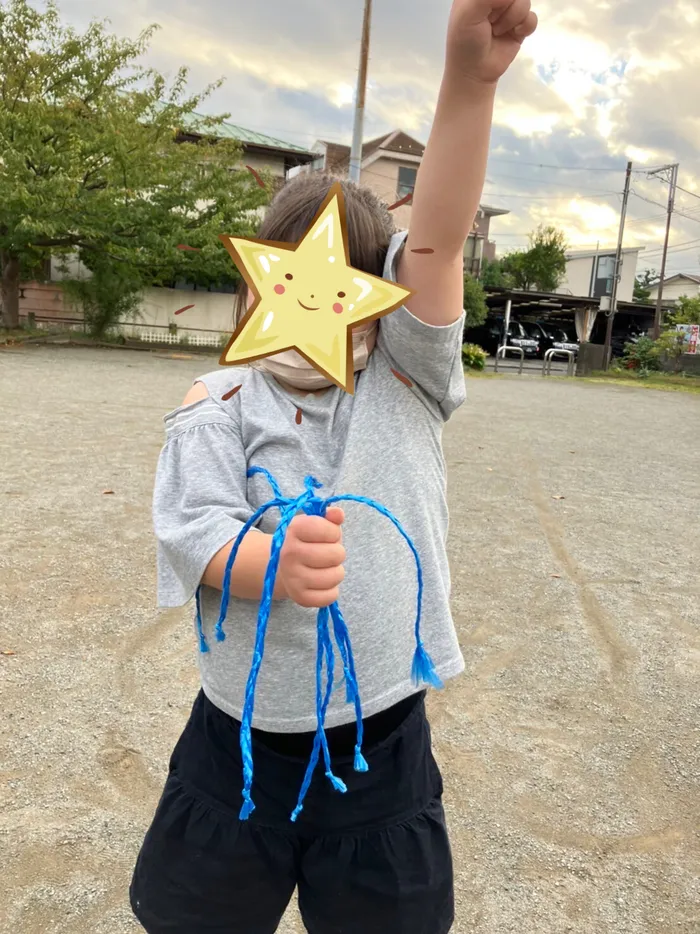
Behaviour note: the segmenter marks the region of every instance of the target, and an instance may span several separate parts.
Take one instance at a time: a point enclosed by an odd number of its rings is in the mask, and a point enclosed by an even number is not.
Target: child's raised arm
[[[514,60],[524,39],[535,31],[538,17],[531,10],[531,0],[454,0],[448,28],[446,63],[432,131],[416,181],[408,240],[399,266],[398,281],[417,292],[406,305],[416,318],[432,325],[448,325],[460,318],[463,306],[463,249],[477,212],[485,178],[495,93],[498,81]]]

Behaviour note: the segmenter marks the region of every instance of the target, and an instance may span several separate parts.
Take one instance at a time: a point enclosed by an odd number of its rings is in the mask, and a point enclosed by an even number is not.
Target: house
[[[662,298],[664,304],[668,304],[677,303],[681,297],[696,298],[700,297],[700,276],[680,273],[664,280]],[[658,297],[659,285],[650,286],[651,295],[649,301],[655,303]]]
[[[569,251],[566,255],[567,262],[565,277],[558,288],[556,293],[576,296],[591,297],[599,299],[612,296],[615,271],[616,249],[587,251]],[[622,250],[622,265],[617,297],[618,301],[629,302],[633,300],[639,253],[644,248],[630,248]]]
[[[425,151],[425,145],[399,129],[363,144],[360,183],[375,192],[382,200],[391,205],[402,200],[414,190],[418,169]],[[473,274],[478,275],[483,259],[495,259],[497,245],[489,240],[491,218],[508,214],[507,210],[481,205],[474,228],[465,246],[465,268]],[[313,148],[318,156],[307,170],[325,171],[338,176],[346,176],[349,170],[351,147],[325,141],[318,141]],[[395,209],[393,213],[398,227],[405,229],[409,226],[411,207],[410,202]]]
[[[215,136],[219,139],[231,139],[239,142],[243,149],[243,163],[258,171],[266,170],[280,179],[286,179],[293,168],[310,164],[316,158],[316,154],[300,146],[224,121],[219,124]],[[193,129],[198,120],[202,119],[201,115],[194,113],[188,115],[179,137],[181,141],[195,141],[201,138]]]

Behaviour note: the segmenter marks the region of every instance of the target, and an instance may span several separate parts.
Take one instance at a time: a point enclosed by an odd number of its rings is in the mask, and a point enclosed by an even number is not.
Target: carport
[[[490,313],[497,316],[503,315],[505,331],[511,318],[521,321],[532,321],[543,320],[554,323],[582,342],[589,341],[594,344],[604,344],[607,316],[601,308],[601,299],[593,297],[575,296],[564,294],[515,290],[503,288],[489,288],[487,292],[487,304]],[[613,333],[621,338],[629,336],[636,331],[643,332],[651,328],[656,306],[629,302],[618,302]]]

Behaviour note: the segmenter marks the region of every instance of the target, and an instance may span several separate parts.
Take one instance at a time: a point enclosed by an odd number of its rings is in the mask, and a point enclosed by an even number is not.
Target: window
[[[612,295],[615,270],[615,256],[598,256],[594,277],[594,283],[593,296],[597,298]]]
[[[417,174],[417,169],[408,167],[401,166],[399,169],[397,195],[399,200],[405,197],[409,194],[413,193],[415,186]]]

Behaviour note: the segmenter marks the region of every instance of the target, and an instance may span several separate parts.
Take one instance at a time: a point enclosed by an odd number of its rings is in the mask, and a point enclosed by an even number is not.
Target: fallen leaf
[[[251,173],[259,187],[264,188],[265,190],[266,186],[261,177],[259,173],[250,165],[245,165],[246,169]]]
[[[242,383],[229,391],[222,396],[222,401],[228,401],[232,398],[239,392],[242,387]]]
[[[17,654],[12,650],[2,650],[0,653],[4,656],[14,656]]]
[[[114,490],[110,489],[105,489],[107,490],[103,490],[103,495],[114,495]]]
[[[565,497],[561,495],[555,495],[551,497],[553,498],[552,499],[560,501],[565,499]]]
[[[390,211],[392,211],[408,203],[413,200],[413,192],[409,192],[405,197],[393,204],[387,209]]]
[[[412,382],[405,376],[396,370],[395,369],[391,369],[392,374],[401,382],[408,387],[412,389],[413,385]]]

